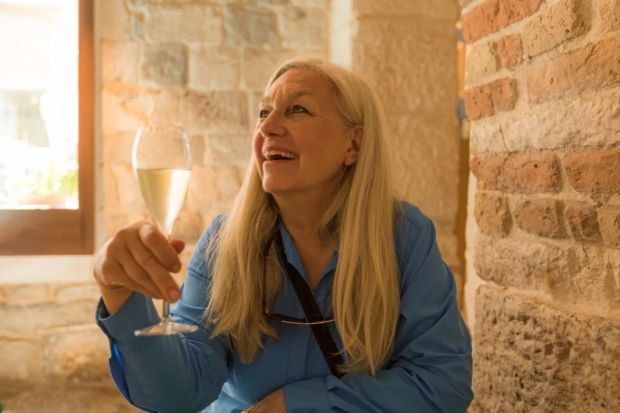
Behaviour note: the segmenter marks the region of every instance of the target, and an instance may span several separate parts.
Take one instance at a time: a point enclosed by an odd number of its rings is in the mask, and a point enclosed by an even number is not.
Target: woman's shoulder
[[[421,262],[429,252],[436,242],[436,237],[435,228],[430,218],[415,205],[405,201],[399,201],[396,214],[394,235],[396,251],[401,269],[410,263],[415,262]]]

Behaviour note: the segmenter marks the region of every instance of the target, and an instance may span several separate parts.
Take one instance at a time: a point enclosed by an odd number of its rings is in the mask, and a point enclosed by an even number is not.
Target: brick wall
[[[620,3],[616,0],[468,0],[462,12],[464,35],[468,43],[465,105],[472,123],[470,167],[477,181],[473,218],[477,224],[474,264],[478,276],[487,281],[476,294],[475,355],[475,402],[471,411],[528,411],[603,412],[620,410],[620,351]]]

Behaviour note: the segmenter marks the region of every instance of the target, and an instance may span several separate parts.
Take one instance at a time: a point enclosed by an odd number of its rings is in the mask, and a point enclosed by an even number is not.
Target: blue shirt
[[[278,333],[278,340],[268,339],[254,361],[248,364],[242,364],[224,337],[209,338],[212,327],[203,320],[210,275],[204,256],[207,244],[217,229],[220,220],[216,219],[201,237],[189,262],[181,298],[172,308],[173,317],[178,321],[197,324],[201,327],[197,332],[178,336],[134,337],[134,330],[156,323],[159,317],[151,300],[137,293],[133,294],[117,313],[110,317],[101,300],[97,310],[97,322],[109,338],[111,346],[110,369],[119,390],[132,404],[145,410],[161,412],[240,412],[279,388],[284,387],[287,412],[456,412],[465,412],[473,397],[471,386],[472,365],[470,336],[457,308],[453,275],[440,256],[432,222],[413,205],[403,203],[402,214],[395,229],[395,242],[400,274],[400,312],[393,352],[385,368],[375,375],[350,373],[340,378],[333,376],[309,327],[272,322]],[[287,284],[280,291],[273,312],[304,318],[304,313],[288,277],[283,277]],[[326,316],[330,311],[330,289],[338,257],[336,251],[314,293],[317,303]],[[285,226],[280,226],[287,260],[306,278],[303,265],[294,243]],[[333,325],[330,330],[338,347],[343,343]]]

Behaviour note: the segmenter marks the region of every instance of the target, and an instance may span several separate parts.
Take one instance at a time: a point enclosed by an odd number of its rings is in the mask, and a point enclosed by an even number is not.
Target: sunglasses
[[[307,325],[307,326],[328,324],[335,322],[334,317],[310,319],[293,317],[281,314],[271,312],[267,305],[266,270],[266,261],[268,257],[270,248],[276,237],[278,229],[276,229],[268,241],[264,250],[265,264],[263,270],[263,284],[264,288],[263,301],[264,314],[267,319],[274,320],[285,324],[298,325]],[[302,277],[293,265],[282,262],[284,256],[284,251],[280,249],[278,243],[276,243],[277,255],[282,268],[286,269],[290,272],[294,272],[293,276]],[[287,273],[289,277],[291,276]]]

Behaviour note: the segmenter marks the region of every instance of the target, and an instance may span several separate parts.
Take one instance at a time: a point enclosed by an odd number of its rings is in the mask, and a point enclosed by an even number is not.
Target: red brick
[[[482,232],[504,236],[510,232],[512,221],[506,197],[504,197],[484,192],[477,192],[475,202],[474,215],[479,228]]]
[[[497,111],[506,111],[514,109],[517,98],[517,93],[516,80],[511,78],[503,78],[484,85],[479,86],[468,89],[465,94],[465,107],[468,118],[474,120],[494,115]]]
[[[480,86],[469,89],[466,91],[464,101],[466,113],[469,119],[474,120],[494,115],[494,113],[492,96],[490,87],[487,83],[487,85]]]
[[[470,163],[471,170],[477,179],[479,189],[501,190],[506,192],[527,193],[558,192],[561,185],[559,167],[554,154],[535,153],[533,154],[517,154],[511,155],[491,154],[474,156]]]
[[[616,247],[620,247],[620,205],[608,205],[600,209],[599,217],[601,226],[600,226],[603,239],[606,244]]]
[[[598,215],[594,205],[583,202],[569,202],[566,206],[564,212],[564,216],[570,230],[573,238],[578,241],[601,241],[601,236],[598,221]]]
[[[535,13],[543,0],[488,0],[463,15],[462,20],[464,37],[467,42],[473,42],[485,36]]]
[[[495,81],[490,84],[493,106],[496,111],[508,111],[514,109],[517,97],[516,79],[504,78]]]
[[[477,180],[477,185],[478,189],[490,189],[501,190],[503,189],[502,178],[502,170],[507,157],[506,155],[479,155],[472,158],[470,162],[470,167]]]
[[[564,168],[570,184],[578,191],[588,193],[612,193],[620,191],[620,148],[613,148],[615,149],[585,151],[567,156],[563,160]]]
[[[506,68],[511,69],[515,67],[523,61],[523,48],[521,38],[518,34],[501,37],[497,44],[497,48],[500,59],[501,65]]]
[[[553,154],[537,153],[532,154],[518,154],[508,157],[503,167],[504,183],[505,190],[510,192],[529,193],[552,192],[559,192],[561,184],[559,167],[556,158]]]
[[[544,61],[527,68],[527,88],[531,102],[538,102],[563,95],[569,92],[580,91],[586,89],[611,85],[620,81],[620,36],[617,36],[597,43],[593,43],[586,46],[561,55],[550,61]]]
[[[514,210],[514,216],[516,224],[522,229],[527,232],[544,237],[553,238],[566,238],[566,233],[563,226],[562,211],[563,207],[561,202],[551,199],[534,199],[527,200],[517,203]]]

